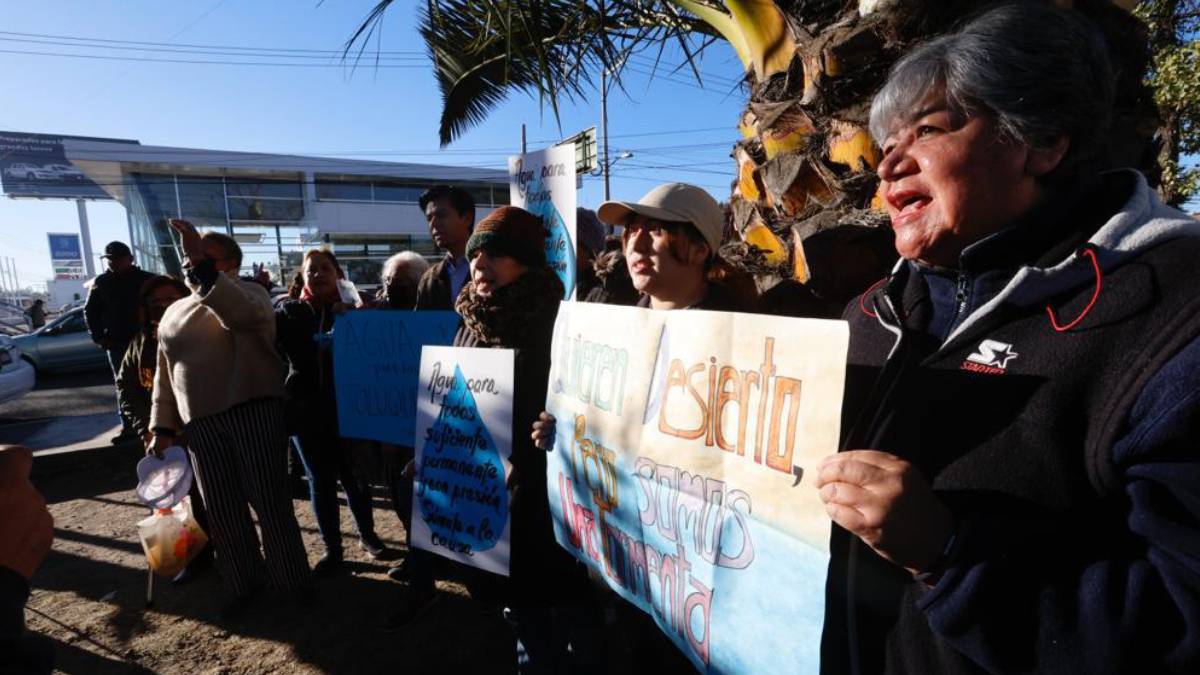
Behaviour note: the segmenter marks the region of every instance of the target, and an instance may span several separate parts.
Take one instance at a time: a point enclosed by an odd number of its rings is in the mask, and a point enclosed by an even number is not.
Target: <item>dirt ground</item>
[[[358,547],[347,509],[342,508],[347,570],[340,577],[317,581],[317,603],[309,609],[270,595],[261,595],[255,605],[238,620],[224,625],[216,618],[224,597],[215,569],[180,587],[156,577],[154,606],[145,608],[146,561],[136,533],[136,523],[150,512],[135,499],[133,466],[90,467],[35,478],[56,522],[53,551],[36,575],[26,614],[28,627],[54,644],[57,672],[74,674],[157,673],[249,674],[254,673],[506,673],[515,670],[514,640],[502,617],[470,599],[462,585],[440,580],[441,599],[426,615],[400,633],[381,632],[382,619],[402,587],[385,576],[389,563],[370,561]],[[403,550],[403,529],[382,493],[375,499],[377,531],[390,547]],[[309,504],[303,499],[294,502],[311,564],[322,551]]]

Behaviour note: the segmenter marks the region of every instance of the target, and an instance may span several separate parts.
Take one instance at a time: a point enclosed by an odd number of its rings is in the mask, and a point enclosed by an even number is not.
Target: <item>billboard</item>
[[[0,132],[0,186],[5,194],[11,197],[22,197],[104,199],[112,199],[101,187],[87,178],[83,172],[66,158],[63,145],[63,140],[81,140],[138,144],[137,141],[70,136],[62,136],[15,132]]]
[[[79,235],[72,233],[48,233],[48,237],[51,261],[55,280],[87,279]]]

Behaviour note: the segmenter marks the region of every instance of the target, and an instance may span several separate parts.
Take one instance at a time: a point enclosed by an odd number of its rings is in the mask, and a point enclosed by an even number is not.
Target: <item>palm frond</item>
[[[655,0],[428,0],[418,16],[418,28],[430,57],[443,101],[438,137],[444,147],[479,123],[514,91],[532,95],[552,111],[557,122],[561,103],[581,99],[594,87],[594,78],[606,68],[618,86],[626,58],[638,50],[670,41],[680,43],[694,77],[701,78],[693,59],[709,44],[715,31],[705,23],[677,11],[667,2]],[[351,54],[357,45],[356,61],[363,57],[365,45],[374,37],[391,0],[380,0],[345,45],[344,54]]]

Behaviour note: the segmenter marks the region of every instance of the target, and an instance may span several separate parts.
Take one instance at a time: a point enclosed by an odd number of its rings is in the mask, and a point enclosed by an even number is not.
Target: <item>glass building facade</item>
[[[412,231],[357,231],[351,222],[327,231],[321,222],[322,204],[327,208],[378,212],[400,206],[417,206],[420,195],[432,185],[447,181],[400,179],[378,176],[300,173],[290,176],[226,176],[176,172],[133,171],[124,173],[125,196],[132,247],[139,263],[146,271],[181,276],[183,255],[178,238],[167,222],[171,218],[185,218],[200,229],[224,232],[240,243],[244,254],[242,274],[250,274],[255,266],[263,266],[277,283],[286,288],[300,268],[304,250],[327,244],[337,255],[349,278],[361,287],[377,287],[383,263],[396,252],[412,250],[434,261],[441,255],[426,231]],[[475,197],[478,218],[495,207],[510,202],[506,183],[462,185]]]
[[[288,280],[299,266],[303,250],[313,242],[312,227],[304,223],[305,205],[303,185],[300,180],[145,173],[130,173],[125,180],[127,211],[133,248],[140,265],[145,269],[158,273],[180,275],[182,252],[176,235],[166,222],[171,218],[183,218],[193,223],[198,229],[220,231],[232,236],[241,246],[243,253],[243,273],[248,273],[257,265],[262,265],[277,279]]]

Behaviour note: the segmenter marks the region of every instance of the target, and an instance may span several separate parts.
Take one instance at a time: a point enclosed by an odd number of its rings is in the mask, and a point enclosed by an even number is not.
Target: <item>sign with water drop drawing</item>
[[[547,262],[556,271],[565,288],[565,299],[574,298],[577,260],[576,253],[576,213],[577,199],[575,171],[576,153],[574,142],[509,158],[510,190],[510,203],[541,217],[547,228],[546,253]]]
[[[831,524],[814,483],[818,461],[837,451],[848,339],[846,322],[690,310],[664,311],[583,303],[562,303],[556,321],[546,409],[557,418],[555,446],[546,466],[549,498],[557,542],[604,579],[617,594],[647,613],[702,673],[818,673]]]
[[[416,471],[414,484],[412,545],[462,563],[507,576],[509,572],[510,544],[509,507],[506,483],[511,470],[514,359],[512,350],[438,347],[427,346],[422,350],[415,435]]]

